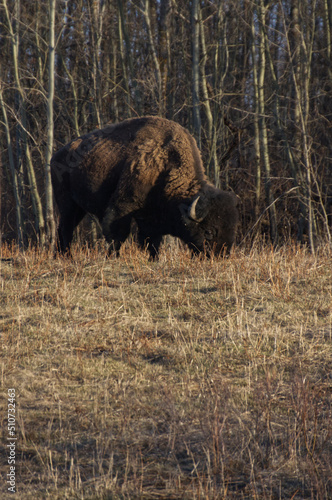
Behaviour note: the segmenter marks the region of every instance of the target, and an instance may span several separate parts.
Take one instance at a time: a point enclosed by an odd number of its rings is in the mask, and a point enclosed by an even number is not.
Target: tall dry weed
[[[332,349],[332,316],[331,249],[323,247],[314,256],[303,248],[291,245],[277,250],[257,244],[252,249],[236,248],[227,259],[193,258],[179,246],[165,246],[158,262],[149,262],[147,254],[128,244],[122,251],[120,258],[107,258],[103,250],[74,248],[72,260],[31,249],[22,253],[14,247],[3,247],[0,272],[1,388],[1,416],[2,420],[1,463],[2,478],[8,473],[7,428],[8,388],[15,388],[17,408],[16,419],[17,498],[197,498],[292,498],[329,499],[332,494],[331,397]],[[7,493],[7,485],[3,479],[1,486],[2,495]]]

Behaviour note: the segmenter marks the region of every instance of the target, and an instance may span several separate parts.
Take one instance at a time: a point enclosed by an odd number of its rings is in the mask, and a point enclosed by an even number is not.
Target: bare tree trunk
[[[119,121],[119,109],[118,104],[117,83],[117,49],[115,45],[116,44],[114,44],[112,52],[112,82],[113,86],[112,95],[113,99],[112,100],[112,107],[114,115],[114,119],[116,122]]]
[[[164,114],[163,104],[162,85],[162,80],[161,69],[157,52],[153,37],[151,25],[150,14],[150,0],[144,0],[144,7],[142,11],[144,15],[145,23],[146,24],[149,43],[150,49],[152,56],[155,71],[157,88],[158,110],[159,115],[163,116]]]
[[[331,34],[332,14],[332,8],[331,1],[329,0],[324,0],[324,21],[326,33],[327,45],[327,58],[330,63],[328,67],[328,73],[330,81],[332,82],[332,69],[331,65],[332,57],[331,58],[332,50],[332,38]]]
[[[255,198],[255,217],[257,221],[259,214],[259,209],[261,193],[261,158],[260,141],[259,118],[259,95],[258,72],[258,61],[256,47],[256,34],[254,22],[254,11],[253,11],[251,28],[252,40],[252,45],[251,49],[252,53],[253,75],[254,99],[255,112],[254,119],[254,130],[255,132],[254,143],[256,159],[256,175]]]
[[[68,68],[64,59],[63,57],[62,59],[62,64],[68,78],[70,82],[73,95],[73,111],[74,111],[72,119],[76,135],[79,136],[80,134],[80,130],[78,118],[78,97],[77,93],[76,86],[72,73]]]
[[[301,40],[300,31],[299,6],[296,0],[292,0],[290,13],[291,27],[288,34],[287,30],[284,10],[283,13],[284,27],[286,35],[286,41],[289,55],[291,62],[291,73],[290,77],[292,82],[291,88],[294,105],[293,109],[292,140],[293,147],[292,152],[293,159],[300,190],[299,195],[301,199],[301,215],[298,224],[298,240],[303,242],[303,234],[305,227],[305,220],[308,214],[308,208],[306,205],[305,187],[306,181],[301,168],[301,154],[302,146],[300,125],[301,115],[301,98],[298,91],[298,84],[301,78],[300,63]]]
[[[12,180],[13,189],[15,202],[16,224],[17,243],[21,249],[23,246],[23,235],[22,212],[22,208],[18,182],[16,169],[15,167],[14,158],[11,140],[9,125],[6,108],[3,98],[2,83],[0,79],[0,105],[2,110],[8,150],[9,163]]]
[[[268,141],[267,128],[265,116],[265,95],[264,91],[265,77],[266,53],[264,32],[265,30],[265,19],[267,7],[265,5],[263,0],[259,0],[259,5],[258,9],[259,17],[259,33],[260,37],[259,46],[260,62],[259,60],[258,83],[259,113],[260,142],[263,161],[265,172],[265,188],[270,220],[270,232],[272,244],[277,244],[278,238],[277,218],[276,211],[275,202],[271,187],[271,173],[269,152],[268,145]]]
[[[161,116],[165,116],[167,107],[166,102],[166,96],[167,84],[168,72],[169,50],[169,26],[171,7],[171,0],[162,0],[160,6],[159,33],[159,55],[160,65],[161,87],[161,91],[160,112]]]
[[[19,75],[18,60],[19,62],[18,53],[18,38],[14,33],[7,5],[7,0],[2,0],[5,12],[6,19],[10,35],[12,46],[14,73],[15,82],[18,93],[20,97],[22,109],[22,119],[20,125],[22,132],[22,138],[24,147],[29,185],[35,219],[35,225],[38,239],[40,244],[43,245],[45,240],[45,229],[42,205],[37,186],[36,178],[34,170],[30,151],[28,143],[27,132],[26,112],[25,105],[25,96]]]
[[[43,247],[45,243],[45,228],[43,212],[42,204],[38,190],[36,177],[35,172],[32,161],[30,149],[27,141],[26,126],[26,112],[24,108],[24,115],[22,118],[24,134],[23,135],[23,141],[25,154],[27,165],[27,171],[29,183],[29,188],[31,196],[33,209],[35,220],[35,226],[38,243]]]
[[[43,75],[44,71],[42,57],[41,58],[42,51],[40,45],[40,24],[39,26],[40,20],[40,14],[41,2],[37,2],[36,22],[35,33],[35,38],[37,50],[37,55],[36,53],[38,63],[37,66],[38,66],[37,81],[42,82],[43,80]]]
[[[92,61],[92,69],[93,91],[94,106],[96,123],[99,128],[101,127],[102,95],[101,97],[100,80],[101,76],[100,65],[100,53],[103,30],[103,18],[106,6],[106,2],[94,1],[91,4],[91,23]]]
[[[55,14],[56,0],[49,0],[49,86],[47,102],[47,141],[46,154],[45,177],[45,201],[46,205],[45,209],[46,237],[50,245],[53,245],[55,241],[55,227],[53,201],[53,196],[51,178],[51,171],[50,164],[52,155],[54,136],[53,104],[54,98],[54,85],[55,53]]]
[[[199,10],[199,14],[200,34],[202,50],[201,72],[202,80],[202,87],[203,105],[204,107],[208,125],[207,136],[209,147],[209,158],[207,170],[210,177],[213,178],[215,185],[219,185],[219,177],[220,169],[217,155],[216,124],[213,118],[208,92],[206,72],[206,67],[208,56],[206,46],[204,25],[203,24],[201,10]]]
[[[312,167],[310,155],[310,141],[308,135],[309,101],[309,86],[311,74],[312,44],[312,40],[305,40],[301,31],[300,23],[299,6],[298,0],[292,0],[291,9],[291,18],[292,24],[289,36],[286,36],[286,44],[288,52],[292,60],[291,69],[291,75],[293,82],[294,104],[294,145],[298,176],[300,179],[304,200],[303,204],[305,207],[307,221],[309,244],[313,253],[315,250],[315,239],[314,232],[315,222],[312,204]],[[305,222],[302,217],[299,226],[299,238],[302,239],[302,235]],[[313,33],[315,24],[315,14],[313,9],[311,22]],[[285,14],[283,18],[285,33],[287,34],[286,27]],[[303,173],[301,169],[301,164],[304,169]],[[305,19],[308,23],[310,19]]]
[[[273,60],[270,49],[270,45],[267,36],[266,30],[264,30],[266,54],[268,58],[269,66],[274,88],[275,89],[274,96],[275,101],[274,106],[274,117],[278,133],[280,136],[284,145],[291,172],[292,178],[297,192],[300,211],[300,219],[299,226],[302,224],[306,216],[306,205],[301,193],[303,182],[301,172],[299,172],[296,153],[292,147],[281,116],[280,103],[280,97],[282,94],[282,89],[280,88]]]
[[[193,115],[193,125],[194,133],[199,149],[201,146],[201,123],[200,110],[199,87],[199,13],[200,9],[199,0],[193,0],[192,3],[191,17],[192,39],[192,93]]]
[[[119,42],[121,61],[122,67],[122,71],[124,82],[124,86],[126,94],[127,110],[128,115],[130,118],[132,114],[129,81],[129,78],[127,68],[128,65],[129,67],[130,78],[133,79],[134,77],[133,63],[131,55],[129,38],[126,27],[125,23],[123,7],[123,0],[117,0],[119,21],[118,24]],[[124,43],[125,41],[126,55],[124,49]]]

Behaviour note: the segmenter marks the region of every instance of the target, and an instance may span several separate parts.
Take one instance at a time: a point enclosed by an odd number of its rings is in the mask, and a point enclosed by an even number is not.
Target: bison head
[[[212,253],[219,254],[224,251],[229,251],[234,241],[236,228],[238,222],[237,197],[232,193],[222,191],[211,186],[207,186],[205,190],[203,190],[188,204],[181,204],[180,208],[184,232],[182,238],[195,253],[206,252],[208,256]]]

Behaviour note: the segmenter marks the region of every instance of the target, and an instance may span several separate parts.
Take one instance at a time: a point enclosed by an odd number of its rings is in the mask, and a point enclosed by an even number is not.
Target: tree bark
[[[54,88],[55,50],[55,14],[56,0],[49,0],[49,85],[47,101],[47,142],[46,153],[45,176],[45,210],[46,236],[48,244],[53,245],[55,241],[55,225],[54,216],[53,197],[51,177],[51,168],[50,166],[53,148],[54,134],[53,106],[54,98]]]
[[[255,106],[254,123],[254,142],[256,161],[256,174],[255,197],[255,217],[257,221],[259,214],[259,210],[261,194],[261,161],[260,138],[259,115],[260,110],[259,107],[259,95],[258,72],[258,57],[256,47],[256,33],[254,21],[254,9],[253,11],[251,29],[252,39],[252,43],[251,50],[252,54],[253,74],[254,105]]]
[[[166,115],[167,107],[166,97],[167,93],[168,63],[169,65],[169,26],[171,7],[171,0],[161,0],[160,9],[160,16],[158,28],[159,33],[159,60],[161,83],[160,110],[161,117]]]
[[[22,110],[22,117],[19,126],[21,129],[22,138],[26,161],[27,172],[31,197],[35,219],[35,227],[40,244],[44,246],[45,238],[45,226],[42,205],[37,186],[36,176],[33,166],[30,149],[28,144],[25,99],[25,94],[21,82],[19,74],[18,38],[14,32],[7,5],[7,0],[2,0],[4,8],[12,46],[14,76],[16,87],[20,99]]]
[[[129,71],[130,77],[134,83],[134,74],[133,63],[130,48],[130,43],[128,33],[126,27],[123,8],[123,0],[117,0],[118,10],[118,15],[119,19],[118,23],[119,43],[119,48],[121,60],[122,69],[122,73],[124,81],[124,85],[126,97],[127,111],[128,117],[131,117],[132,113],[131,99],[130,95],[129,78],[127,69],[127,65],[129,67]],[[124,51],[124,44],[126,49]]]
[[[276,245],[278,241],[277,217],[274,197],[272,192],[271,183],[271,172],[268,142],[267,128],[265,114],[265,94],[264,90],[265,80],[266,53],[264,32],[265,30],[265,19],[267,7],[265,5],[264,0],[259,0],[258,12],[259,18],[259,52],[258,87],[259,128],[260,130],[260,140],[261,150],[265,173],[265,189],[270,221],[270,234],[272,243]]]
[[[213,180],[215,185],[219,186],[219,177],[220,169],[217,155],[216,124],[213,118],[208,91],[206,72],[206,66],[208,58],[205,36],[205,30],[202,18],[201,10],[199,10],[199,15],[200,35],[202,51],[201,72],[202,90],[203,104],[207,121],[207,138],[209,149],[209,158],[207,166],[208,175]]]
[[[315,221],[312,203],[312,167],[310,155],[310,139],[308,135],[309,101],[309,87],[311,72],[312,44],[310,39],[305,40],[301,31],[299,8],[298,0],[292,0],[291,7],[291,27],[289,34],[286,38],[287,49],[292,61],[291,68],[291,74],[294,103],[293,116],[293,135],[294,153],[297,175],[300,180],[300,187],[301,191],[303,212],[299,224],[298,239],[302,242],[305,223],[305,219],[307,219],[307,224],[309,243],[312,252],[315,252],[315,237],[314,233]],[[315,24],[315,14],[313,10],[311,22],[313,33]],[[286,25],[285,16],[283,16],[283,20],[286,34]],[[309,24],[310,20],[306,18],[306,22]]]
[[[22,248],[24,243],[23,234],[24,234],[22,220],[22,207],[19,187],[18,182],[17,174],[14,161],[14,157],[12,145],[11,140],[10,131],[6,108],[3,97],[2,83],[0,79],[0,104],[2,111],[4,120],[4,124],[6,137],[8,150],[8,156],[11,175],[12,180],[12,184],[15,202],[16,226],[16,233],[17,241],[19,248]]]
[[[102,123],[101,119],[102,105],[102,95],[100,87],[101,74],[100,55],[101,44],[103,32],[103,18],[106,6],[106,2],[95,1],[91,1],[90,9],[91,27],[91,35],[92,57],[92,72],[93,90],[94,112],[96,125],[100,128]]]
[[[163,107],[164,101],[162,93],[162,80],[161,69],[156,48],[153,37],[151,25],[150,14],[150,0],[144,0],[144,5],[143,12],[148,35],[149,45],[152,56],[155,71],[156,79],[157,91],[158,109],[158,113],[160,116],[164,116],[164,111]]]
[[[200,9],[199,0],[192,0],[191,17],[192,39],[192,100],[193,128],[195,137],[199,148],[201,148],[201,124],[200,109],[199,86],[199,13]]]

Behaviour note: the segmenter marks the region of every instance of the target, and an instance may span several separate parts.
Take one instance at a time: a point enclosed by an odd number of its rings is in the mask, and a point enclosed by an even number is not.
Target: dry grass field
[[[332,250],[323,246],[315,256],[304,249],[289,245],[276,251],[258,244],[251,249],[235,249],[229,259],[191,258],[184,249],[164,246],[159,262],[150,262],[145,254],[128,243],[119,259],[107,259],[102,251],[76,249],[73,260],[34,250],[19,253],[15,248],[2,248],[0,274],[1,390],[1,498],[47,499],[332,499]],[[15,391],[15,432],[15,494],[8,492],[7,477],[11,455],[8,415],[10,388]]]

